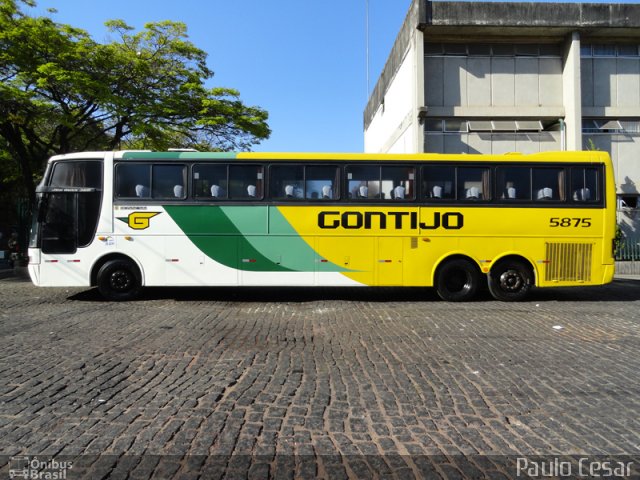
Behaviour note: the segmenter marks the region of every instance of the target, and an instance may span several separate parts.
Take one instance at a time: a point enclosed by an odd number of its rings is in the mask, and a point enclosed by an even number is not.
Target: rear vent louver
[[[587,282],[591,281],[591,271],[593,244],[589,243],[546,243],[546,253],[547,265],[545,277],[545,281],[582,281]]]

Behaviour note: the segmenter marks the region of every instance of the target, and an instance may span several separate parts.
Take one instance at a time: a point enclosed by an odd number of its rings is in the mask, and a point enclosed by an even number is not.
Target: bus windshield
[[[33,220],[30,239],[30,248],[40,247],[43,253],[73,253],[78,248],[90,244],[97,227],[101,202],[102,180],[102,161],[63,161],[53,164],[37,193],[37,205]]]

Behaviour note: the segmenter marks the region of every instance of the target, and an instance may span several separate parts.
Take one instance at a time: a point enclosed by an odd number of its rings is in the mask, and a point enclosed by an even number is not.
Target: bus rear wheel
[[[102,296],[109,300],[122,301],[131,300],[137,297],[141,289],[141,285],[140,276],[137,267],[131,261],[119,259],[115,259],[106,262],[98,271],[97,280],[98,289]]]
[[[533,284],[533,277],[530,267],[523,262],[518,260],[504,260],[499,262],[492,268],[488,278],[488,283],[489,291],[496,300],[505,301],[521,301],[527,296]]]
[[[446,301],[457,302],[468,301],[474,298],[480,282],[479,270],[469,261],[461,258],[448,261],[438,268],[436,275],[436,289],[440,298]]]

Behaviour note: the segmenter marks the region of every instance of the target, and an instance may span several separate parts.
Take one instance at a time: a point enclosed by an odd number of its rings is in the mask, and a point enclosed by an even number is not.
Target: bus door
[[[378,237],[378,250],[376,258],[377,262],[377,284],[381,286],[398,286],[403,285],[403,266],[402,262],[403,256],[403,237]]]
[[[40,226],[39,230],[31,233],[37,237],[31,241],[41,248],[41,263],[60,263],[54,272],[44,268],[42,281],[47,282],[46,275],[54,275],[58,283],[63,279],[65,274],[76,277],[89,266],[84,264],[78,249],[90,245],[94,238],[99,218],[101,191],[94,189],[69,188],[65,189],[51,189],[40,194],[40,199],[37,222]]]

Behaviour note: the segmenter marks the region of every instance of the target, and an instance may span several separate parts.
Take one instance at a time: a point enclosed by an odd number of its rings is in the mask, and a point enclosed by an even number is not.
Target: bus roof
[[[557,160],[565,162],[588,163],[594,162],[601,163],[608,157],[608,153],[600,151],[555,151],[526,154],[516,152],[501,154],[443,154],[433,153],[411,154],[357,153],[335,153],[271,152],[267,153],[259,152],[203,152],[169,151],[162,152],[125,150],[113,152],[113,158],[117,160],[164,160],[168,161],[209,160],[234,160],[259,161],[270,160],[293,161],[419,161],[450,161],[473,162],[483,161],[496,162],[513,161],[534,162],[547,162]],[[93,159],[101,159],[112,152],[79,152],[54,156],[50,160]]]

